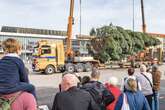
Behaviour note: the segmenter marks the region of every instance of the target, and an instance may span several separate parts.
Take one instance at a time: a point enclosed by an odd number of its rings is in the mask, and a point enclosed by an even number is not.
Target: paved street
[[[37,88],[38,102],[40,105],[42,104],[46,105],[45,104],[49,106],[49,108],[51,108],[53,101],[54,96],[55,94],[58,90],[58,84],[60,83],[61,79],[61,73],[51,74],[53,75],[47,75],[36,73],[31,73],[30,75],[30,79],[33,85],[34,84]],[[127,71],[126,69],[107,69],[105,70],[100,70],[101,72],[101,79],[100,81],[104,83],[104,82],[108,81],[109,77],[114,76],[118,77],[119,79],[119,86],[121,83],[122,78],[126,75]],[[159,110],[164,110],[165,108],[165,104],[164,106],[165,100],[165,78],[164,73],[165,69],[165,65],[161,65],[160,68],[163,74],[162,75],[161,88],[160,95],[160,101],[161,109]],[[80,76],[89,75],[91,74],[89,73],[85,72],[87,73],[80,73]],[[139,71],[137,68],[136,73]]]

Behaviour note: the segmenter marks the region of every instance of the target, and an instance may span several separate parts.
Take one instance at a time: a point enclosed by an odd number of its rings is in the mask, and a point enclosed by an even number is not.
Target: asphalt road
[[[58,86],[61,80],[61,73],[51,74],[53,75],[47,75],[36,73],[31,73],[30,75],[30,79],[31,83],[35,85],[36,87],[38,100],[38,104],[41,105],[48,105],[49,109],[51,109],[53,101],[55,95],[58,91]],[[116,76],[119,80],[119,86],[121,82],[121,81],[124,76],[126,76],[127,70],[125,69],[108,69],[104,70],[100,70],[101,72],[101,76],[100,81],[104,83],[108,81],[109,77],[114,76]],[[165,65],[161,65],[163,66],[160,66],[160,70],[161,70],[163,74],[162,75],[161,85],[160,96],[160,110],[165,110],[165,74],[164,76],[165,69]],[[82,76],[86,75],[90,75],[90,73],[81,73],[78,75]],[[136,73],[139,71],[137,68]]]

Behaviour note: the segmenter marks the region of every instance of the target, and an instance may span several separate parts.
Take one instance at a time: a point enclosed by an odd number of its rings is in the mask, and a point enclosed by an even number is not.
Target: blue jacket
[[[33,91],[34,89],[34,87],[33,86],[29,84],[28,75],[26,72],[25,67],[23,62],[20,58],[8,56],[3,57],[0,61],[0,94],[6,94],[16,92],[21,90],[26,91]]]
[[[130,109],[131,110],[150,110],[150,108],[148,103],[144,95],[139,91],[135,92],[128,91],[124,92],[126,94],[128,102]],[[123,94],[120,95],[115,107],[115,110],[121,110],[123,102]]]

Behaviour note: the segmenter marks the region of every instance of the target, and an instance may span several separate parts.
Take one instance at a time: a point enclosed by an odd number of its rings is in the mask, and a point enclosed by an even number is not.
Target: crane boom
[[[70,13],[68,18],[68,22],[67,33],[67,37],[66,42],[67,40],[67,46],[66,44],[67,48],[66,53],[66,57],[71,57],[73,55],[72,44],[72,28],[73,22],[74,18],[73,20],[74,5],[74,0],[70,0]]]
[[[144,9],[144,5],[143,0],[141,0],[141,7],[142,19],[142,27],[143,33],[146,33],[146,27],[145,20]]]

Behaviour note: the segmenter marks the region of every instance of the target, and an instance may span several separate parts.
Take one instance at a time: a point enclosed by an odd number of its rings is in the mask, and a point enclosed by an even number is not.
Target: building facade
[[[34,47],[36,46],[38,41],[45,40],[63,40],[64,44],[64,48],[66,49],[66,41],[67,35],[65,31],[47,30],[39,29],[25,28],[15,27],[3,26],[0,33],[0,54],[3,54],[3,48],[2,50],[1,44],[5,39],[9,38],[13,38],[18,40],[22,45],[22,56],[21,54],[22,59],[26,61],[27,60],[31,59],[33,51],[34,51]],[[88,51],[86,45],[89,44],[90,44],[91,37],[82,35],[84,36],[76,36],[76,39],[72,39],[72,45],[73,51],[79,51],[81,55],[82,54],[88,54]]]
[[[12,38],[16,39],[21,43],[22,47],[22,53],[21,57],[25,60],[26,60],[30,59],[31,54],[32,55],[34,47],[36,46],[38,41],[43,40],[63,40],[67,37],[66,36],[62,36],[48,35],[43,35],[31,34],[15,33],[4,32],[0,32],[0,42],[2,43],[5,39]],[[2,55],[3,51],[3,50],[1,46],[0,47],[0,52]]]

